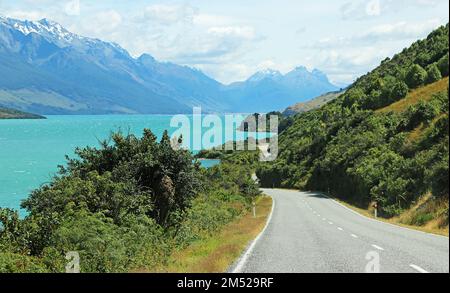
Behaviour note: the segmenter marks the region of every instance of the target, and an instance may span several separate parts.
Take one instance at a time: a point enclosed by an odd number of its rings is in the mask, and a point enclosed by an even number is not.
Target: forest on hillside
[[[438,221],[437,226],[448,226],[449,165],[448,106],[449,24],[432,32],[426,39],[418,41],[392,58],[384,60],[379,67],[359,79],[340,97],[319,109],[297,115],[289,121],[290,125],[280,133],[280,157],[273,163],[258,164],[257,173],[263,186],[295,188],[328,192],[339,198],[365,208],[375,201],[379,204],[381,214],[386,217],[397,216],[426,197],[427,201],[422,206],[422,212],[411,218],[410,224],[422,225],[432,220]]]

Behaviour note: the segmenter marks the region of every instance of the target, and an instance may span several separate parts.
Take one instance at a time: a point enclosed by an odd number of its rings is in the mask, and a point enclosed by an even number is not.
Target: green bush
[[[438,66],[442,76],[447,77],[445,76],[449,76],[449,54],[447,51],[447,54],[441,58],[438,62]]]
[[[435,64],[431,64],[433,65],[430,65],[427,71],[427,82],[428,84],[433,83],[442,79],[442,76],[440,71],[437,65]]]
[[[415,64],[409,68],[406,78],[406,82],[410,88],[416,88],[422,85],[426,82],[427,78],[427,71],[417,64]]]

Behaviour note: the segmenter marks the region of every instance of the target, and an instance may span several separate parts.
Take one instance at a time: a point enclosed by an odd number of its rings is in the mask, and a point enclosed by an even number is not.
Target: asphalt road
[[[407,229],[374,220],[364,217],[328,198],[319,194],[284,190],[264,189],[265,193],[273,197],[275,205],[273,211],[266,228],[250,247],[232,271],[246,273],[359,273],[370,272],[393,273],[449,273],[449,238]]]

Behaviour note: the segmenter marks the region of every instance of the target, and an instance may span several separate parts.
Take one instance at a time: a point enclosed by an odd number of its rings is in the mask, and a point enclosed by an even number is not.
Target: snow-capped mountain
[[[0,17],[0,87],[0,105],[40,114],[156,113],[160,114],[175,113],[191,113],[193,106],[200,106],[207,112],[265,112],[286,107],[290,105],[335,89],[328,81],[325,75],[318,71],[290,73],[284,75],[274,70],[265,70],[257,73],[246,81],[226,86],[209,77],[197,69],[159,61],[146,53],[135,59],[124,49],[117,44],[74,34],[59,24],[50,20],[30,21]]]
[[[238,108],[245,112],[267,112],[275,110],[281,110],[293,104],[306,101],[327,92],[338,90],[338,88],[330,82],[325,74],[316,69],[310,71],[305,67],[298,67],[284,75],[278,71],[270,69],[257,72],[246,81],[232,84],[226,90],[228,100],[232,102],[234,108]]]
[[[258,82],[265,79],[278,79],[282,77],[282,75],[279,71],[271,69],[264,69],[266,70],[259,71],[257,72],[253,75],[246,81],[251,82]]]

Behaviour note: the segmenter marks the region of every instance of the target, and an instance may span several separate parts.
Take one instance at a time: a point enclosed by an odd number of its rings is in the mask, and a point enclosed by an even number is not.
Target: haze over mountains
[[[284,75],[277,71],[267,70],[256,73],[246,81],[224,85],[196,69],[171,63],[159,62],[146,53],[135,59],[124,49],[117,44],[80,36],[70,32],[57,23],[45,19],[38,21],[24,21],[0,17],[0,105],[40,114],[161,114],[192,113],[192,106],[201,106],[205,112],[267,112],[276,109],[283,109],[291,105],[337,89],[328,79],[326,75],[318,70],[309,71],[304,67],[299,67]]]

